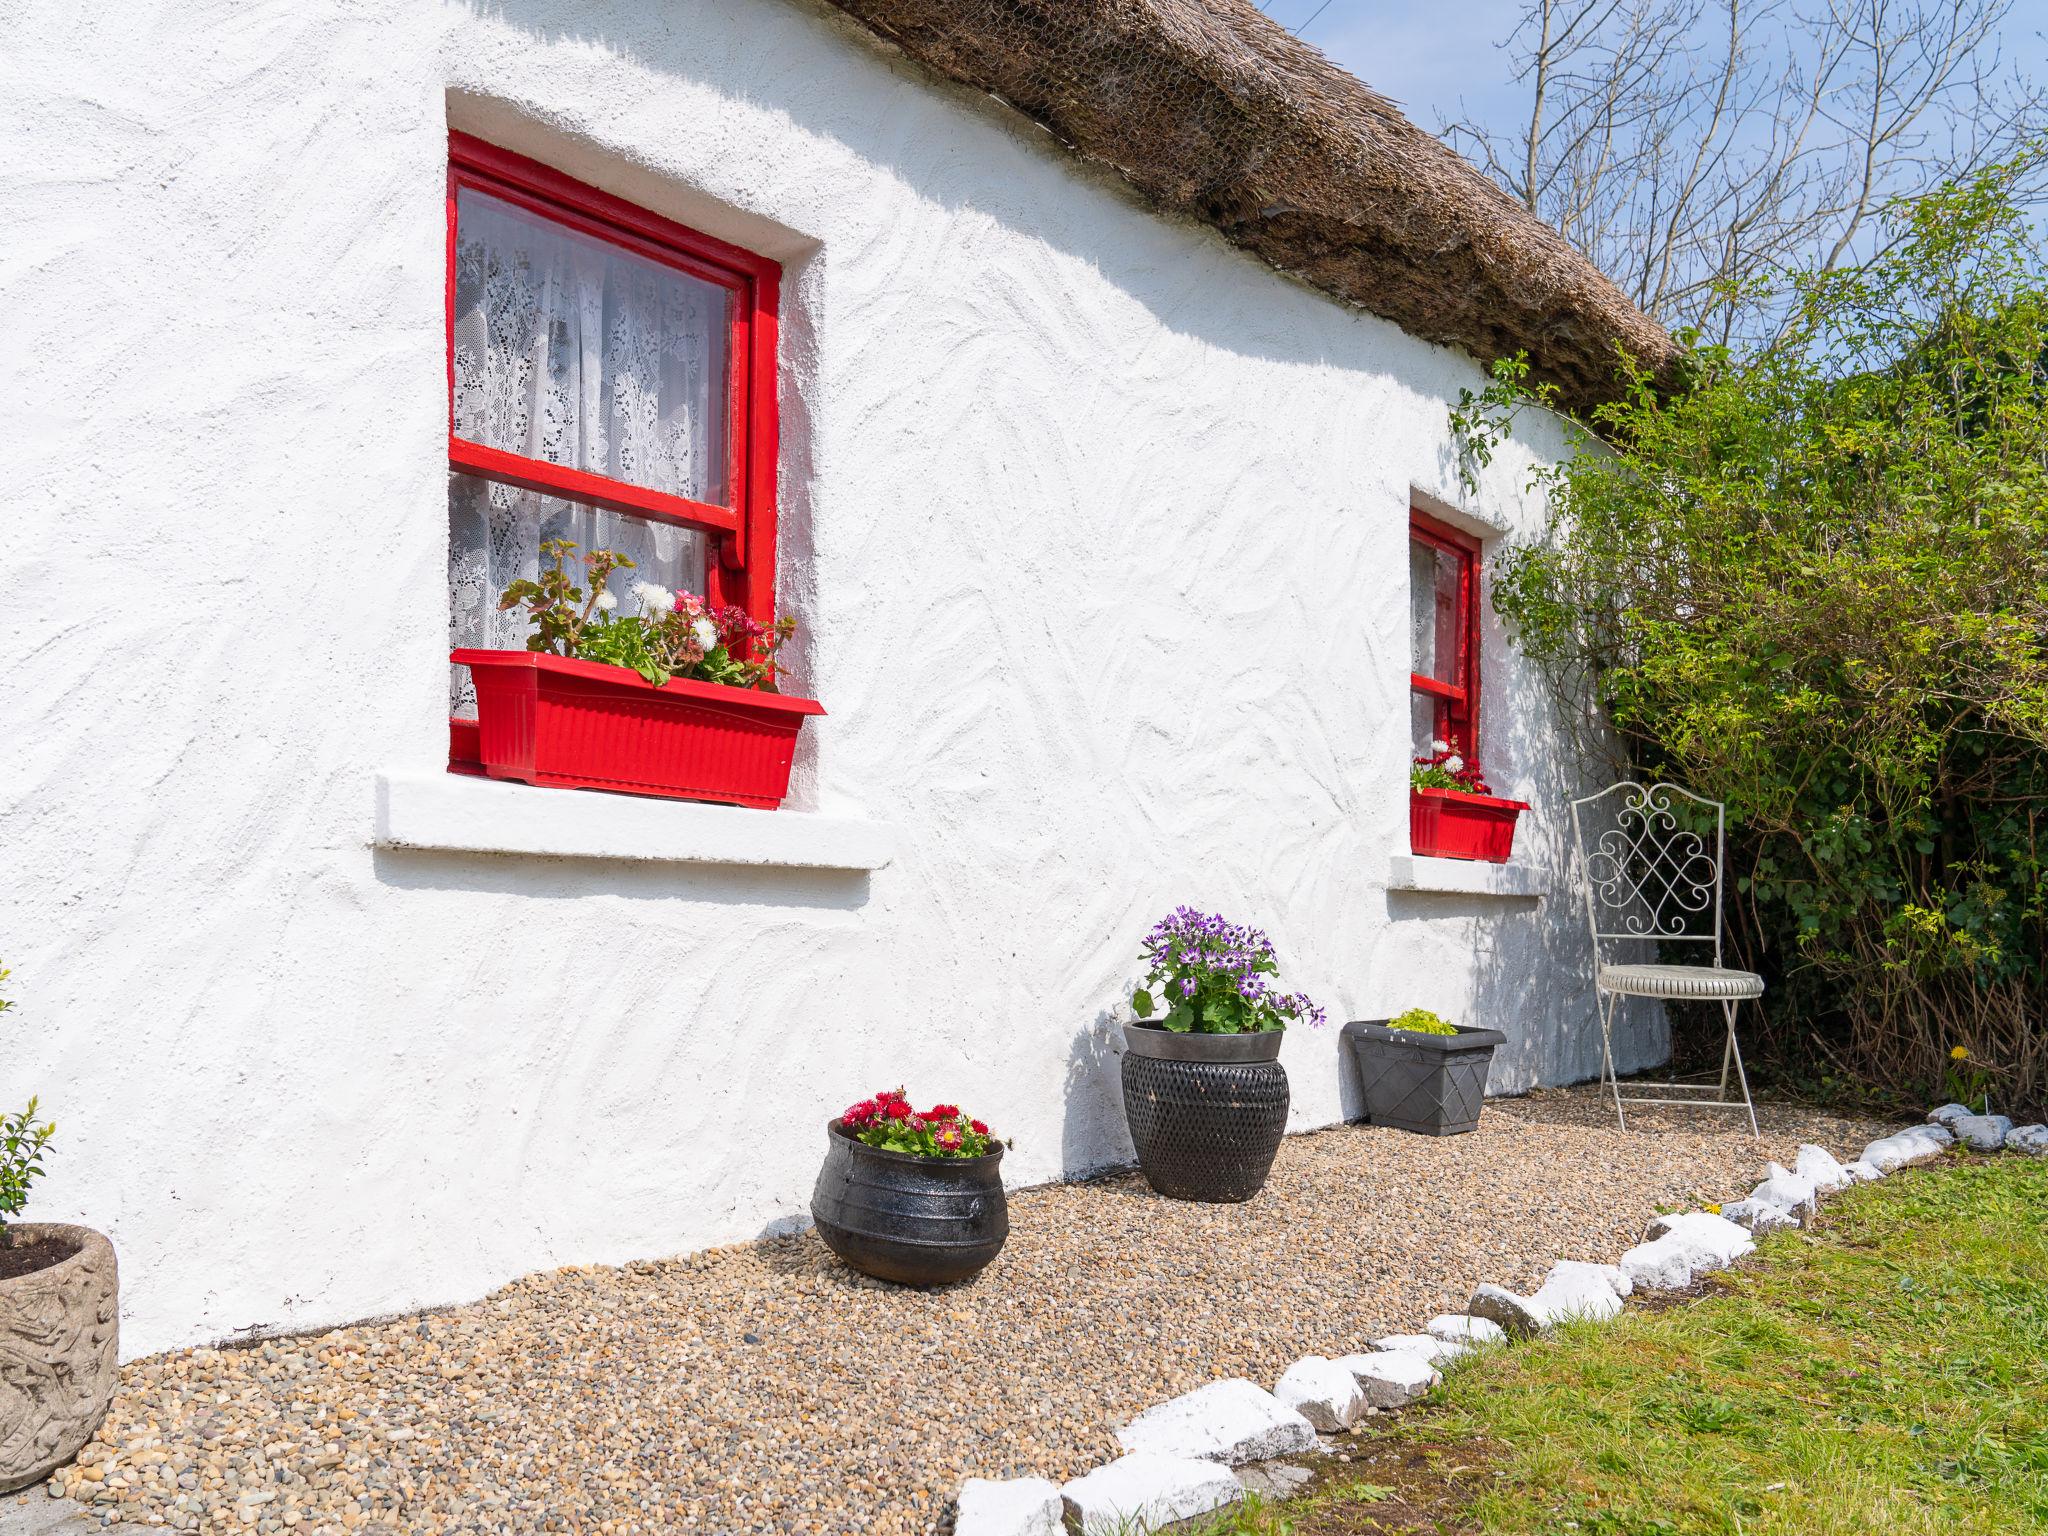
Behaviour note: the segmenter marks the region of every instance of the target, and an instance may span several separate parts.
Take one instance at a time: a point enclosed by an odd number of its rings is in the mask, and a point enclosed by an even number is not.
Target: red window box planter
[[[1510,858],[1518,815],[1529,807],[1525,802],[1440,788],[1411,788],[1411,850],[1416,855],[1504,863]]]
[[[796,740],[805,718],[825,712],[818,701],[680,678],[656,688],[628,668],[525,651],[456,649],[450,660],[470,668],[478,703],[478,755],[485,775],[543,786],[585,788],[775,809],[786,794]]]

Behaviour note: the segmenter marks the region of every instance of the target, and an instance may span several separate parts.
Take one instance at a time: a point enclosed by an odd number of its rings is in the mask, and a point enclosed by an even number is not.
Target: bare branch
[[[1793,272],[1869,257],[1885,237],[1876,215],[1888,201],[2005,160],[2048,128],[2048,95],[1996,46],[2016,0],[1529,0],[1508,43],[1513,78],[1529,92],[1521,128],[1501,133],[1466,117],[1442,127],[1449,140],[1590,255],[1646,310],[1672,327],[1699,326],[1724,340],[1769,338],[1784,313],[1760,296]]]

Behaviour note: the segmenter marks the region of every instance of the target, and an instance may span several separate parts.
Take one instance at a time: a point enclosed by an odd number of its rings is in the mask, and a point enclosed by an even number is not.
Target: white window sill
[[[383,847],[556,857],[869,871],[888,866],[894,853],[894,829],[886,824],[850,817],[755,809],[589,791],[541,788],[443,772],[394,772],[378,775],[374,843]]]
[[[1519,863],[1496,864],[1480,861],[1396,854],[1390,860],[1388,889],[1398,891],[1471,895],[1501,898],[1540,898],[1558,893],[1558,882],[1550,872]]]

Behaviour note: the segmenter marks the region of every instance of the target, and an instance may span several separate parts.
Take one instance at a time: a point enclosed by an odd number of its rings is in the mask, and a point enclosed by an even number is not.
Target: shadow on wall
[[[1070,1044],[1063,1096],[1062,1161],[1063,1178],[1084,1177],[1107,1168],[1129,1166],[1137,1160],[1123,1112],[1121,1080],[1122,1023],[1114,1012],[1101,1009],[1087,1026],[1075,1034]]]
[[[574,901],[598,895],[645,901],[687,900],[722,906],[791,907],[852,913],[868,905],[871,883],[867,872],[619,860],[555,859],[544,861],[547,878],[536,878],[537,862],[529,857],[380,847],[373,850],[372,866],[376,879],[389,888],[418,891],[454,891],[519,897],[524,900]]]
[[[1545,898],[1484,898],[1446,893],[1389,891],[1386,905],[1390,923],[1461,921],[1475,936],[1469,1010],[1458,1022],[1503,1031],[1508,1040],[1496,1053],[1489,1077],[1489,1093],[1520,1092],[1539,1084],[1555,1086],[1597,1078],[1601,1072],[1601,1047],[1588,936],[1578,918],[1579,898],[1567,871],[1560,871],[1556,893]],[[1661,1064],[1668,1055],[1668,1036],[1661,1009],[1647,999],[1626,1000],[1615,1027],[1615,1056],[1623,1073]],[[1363,1115],[1362,1087],[1348,1058],[1340,1082],[1345,1118]],[[1531,984],[1539,976],[1553,979],[1549,993]]]
[[[629,43],[591,24],[585,0],[471,0],[478,13],[523,28],[541,42],[606,53],[679,80],[705,83],[787,118],[792,132],[831,140],[950,214],[970,213],[1085,264],[1143,307],[1167,330],[1245,358],[1373,372],[1455,372],[1463,383],[1468,365],[1445,348],[1415,339],[1391,322],[1358,313],[1360,324],[1334,323],[1343,307],[1229,245],[1213,231],[1146,211],[1109,171],[1055,149],[1029,120],[908,60],[892,59],[875,39],[845,17],[808,6],[733,8],[760,35],[741,44],[677,24]],[[842,93],[819,89],[821,52],[840,58],[849,53],[922,88],[912,93],[877,82],[873,89]],[[989,126],[991,156],[965,152],[958,134],[933,134],[916,119],[941,110],[978,116]],[[539,127],[515,105],[456,87],[456,95],[473,109],[462,126],[489,138],[492,115]],[[1246,285],[1244,308],[1219,303],[1215,272],[1240,262],[1272,281]],[[1301,324],[1291,328],[1272,325],[1275,293],[1291,293]],[[1077,180],[1129,214],[1105,220],[1090,199],[1074,196]],[[542,132],[583,137],[582,125],[551,121]],[[903,278],[915,282],[914,263]]]

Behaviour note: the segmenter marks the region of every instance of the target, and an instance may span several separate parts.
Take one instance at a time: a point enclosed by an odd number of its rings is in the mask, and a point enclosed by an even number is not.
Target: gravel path
[[[232,1350],[182,1352],[133,1363],[75,1487],[104,1513],[208,1531],[392,1532],[930,1532],[963,1476],[1074,1475],[1114,1454],[1112,1430],[1147,1405],[1220,1376],[1245,1375],[1266,1385],[1302,1353],[1342,1354],[1461,1303],[1481,1279],[1526,1289],[1560,1256],[1613,1260],[1657,1209],[1744,1194],[1761,1172],[1752,1140],[1703,1115],[1620,1134],[1591,1088],[1492,1102],[1477,1133],[1444,1141],[1352,1126],[1286,1140],[1266,1191],[1242,1207],[1164,1202],[1134,1174],[1013,1196],[1009,1247],[974,1283],[927,1295],[874,1284],[842,1270],[810,1232],[676,1259],[536,1274],[451,1313]],[[1808,1111],[1768,1108],[1765,1151],[1786,1161],[1801,1139],[1849,1157],[1884,1127]]]

